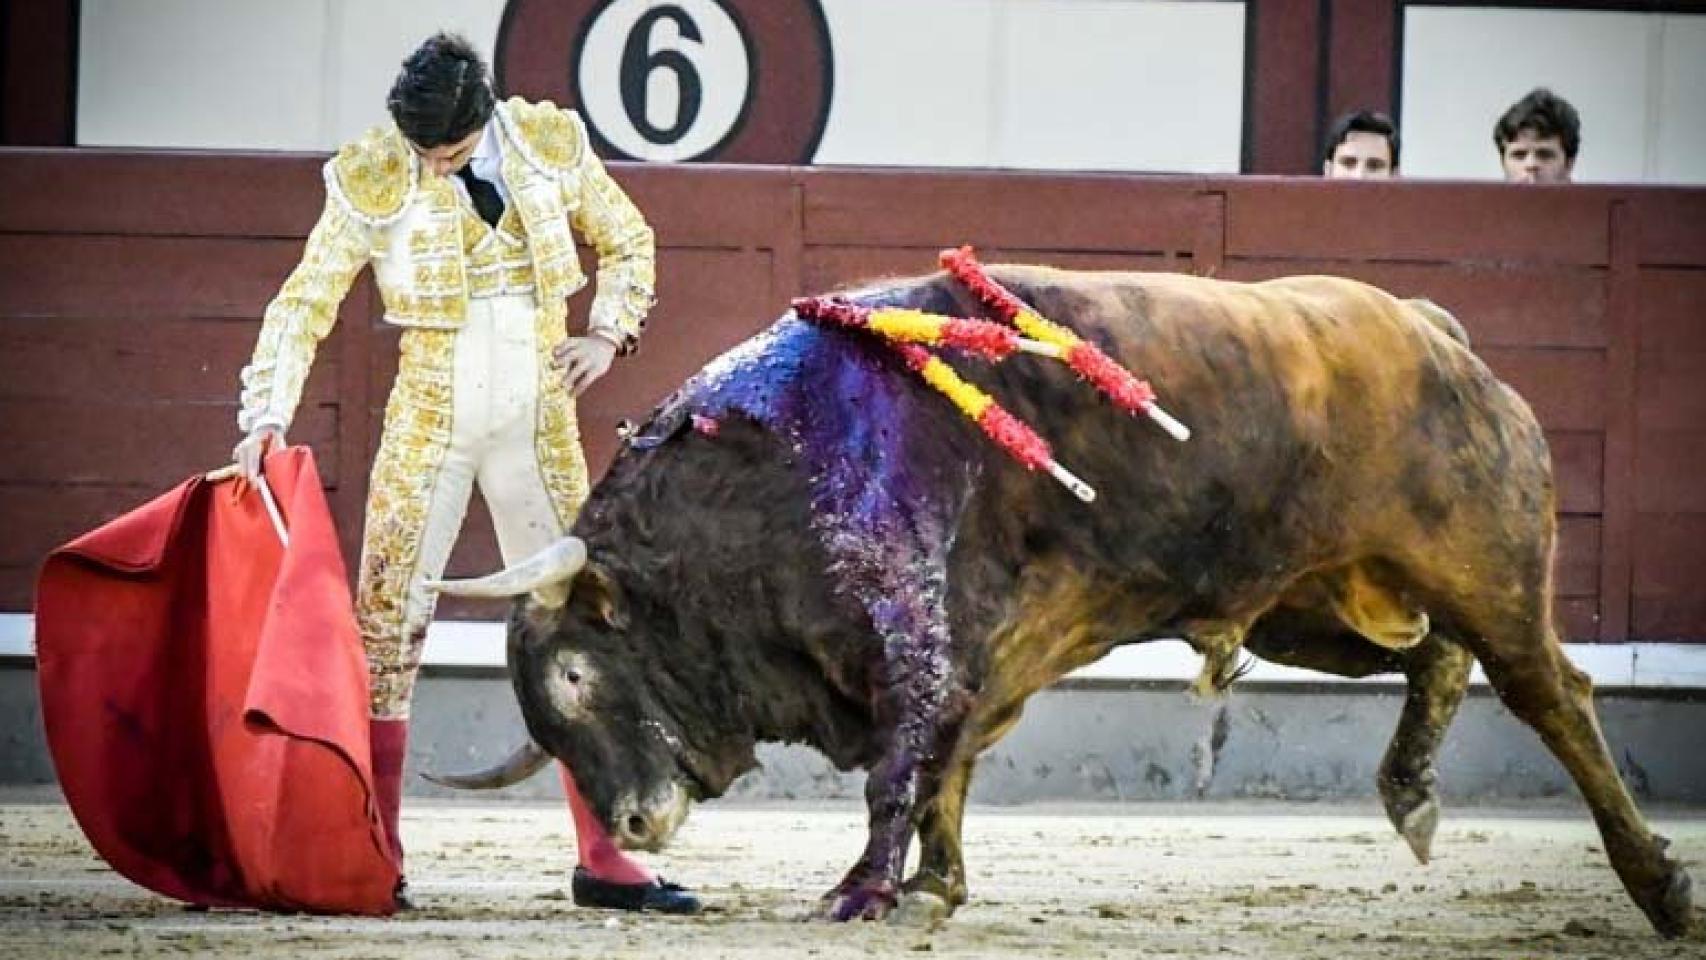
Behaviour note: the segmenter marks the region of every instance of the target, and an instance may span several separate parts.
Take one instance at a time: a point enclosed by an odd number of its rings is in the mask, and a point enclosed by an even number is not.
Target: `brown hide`
[[[1055,444],[1058,458],[1104,492],[1090,514],[1048,520],[1039,513],[1074,509],[998,479],[988,502],[1009,505],[974,523],[966,552],[1014,550],[1022,571],[1014,600],[990,635],[992,675],[979,711],[990,720],[985,744],[997,738],[1031,693],[1125,641],[1182,635],[1207,657],[1199,689],[1230,683],[1245,639],[1269,613],[1301,614],[1395,652],[1415,647],[1436,623],[1451,633],[1509,637],[1550,607],[1551,470],[1533,414],[1469,351],[1456,320],[1424,301],[1400,301],[1369,285],[1334,277],[1297,277],[1246,285],[1172,274],[1075,274],[1036,268],[1003,268],[999,277],[1044,313],[1064,319],[1154,384],[1163,403],[1197,431],[1190,443],[1176,444],[1140,420],[1118,419],[1083,406],[1064,412],[1037,405],[1026,413]],[[1087,523],[1097,532],[1069,549],[1022,556],[1027,526]],[[1205,541],[1197,557],[1188,541],[1166,549],[1121,548],[1117,540],[1186,541],[1205,522],[1235,531],[1226,550]],[[1189,507],[1209,487],[1226,490],[1223,510],[1211,517]],[[1021,378],[1007,378],[993,389],[1004,400],[1037,392]],[[1046,484],[1040,476],[1025,475],[1019,484]]]
[[[512,671],[531,734],[574,769],[598,815],[631,846],[653,846],[680,789],[716,796],[764,740],[807,741],[841,765],[866,767],[870,826],[866,849],[821,908],[832,919],[883,916],[907,893],[947,911],[967,897],[959,831],[975,758],[1015,722],[1028,695],[1123,643],[1182,636],[1206,657],[1200,688],[1219,689],[1235,678],[1240,651],[1351,675],[1403,671],[1411,688],[1380,772],[1381,796],[1394,825],[1425,861],[1438,815],[1432,763],[1477,660],[1505,703],[1548,743],[1592,805],[1614,869],[1658,930],[1676,934],[1689,924],[1688,877],[1641,821],[1599,735],[1586,680],[1568,664],[1551,625],[1554,496],[1547,448],[1531,410],[1470,351],[1450,317],[1350,280],[1307,276],[1246,285],[1187,276],[1003,267],[990,273],[1038,310],[1075,330],[1154,384],[1162,403],[1195,431],[1185,444],[1113,406],[1060,364],[1027,356],[992,365],[952,362],[1052,443],[1056,458],[1100,491],[1085,505],[1042,474],[1022,469],[875,344],[791,318],[728,356],[665,403],[595,489],[574,529],[616,577],[633,615],[619,626],[578,586],[555,632],[521,637]],[[978,310],[959,284],[940,276],[861,291],[860,302],[965,315]],[[568,667],[588,663],[601,678],[578,714],[552,701]],[[902,887],[901,870],[915,828],[923,851],[917,874]]]

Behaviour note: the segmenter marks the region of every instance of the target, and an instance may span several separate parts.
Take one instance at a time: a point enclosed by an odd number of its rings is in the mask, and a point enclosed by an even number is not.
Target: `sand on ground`
[[[409,803],[403,824],[418,910],[389,920],[192,910],[128,883],[95,857],[63,803],[0,803],[0,958],[92,960],[104,956],[227,956],[251,958],[667,958],[845,958],[923,954],[983,958],[1117,957],[1404,958],[1706,958],[1706,936],[1666,942],[1655,934],[1615,881],[1584,808],[1558,805],[1525,811],[1448,810],[1430,866],[1419,865],[1374,808],[1306,805],[974,808],[965,826],[972,898],[952,919],[932,927],[803,922],[818,898],[849,866],[864,843],[863,811],[856,806],[706,807],[697,810],[670,851],[650,859],[667,876],[697,888],[715,908],[697,919],[607,913],[575,908],[567,894],[571,844],[564,813],[557,807]],[[1697,876],[1706,853],[1706,810],[1661,811],[1654,821]]]

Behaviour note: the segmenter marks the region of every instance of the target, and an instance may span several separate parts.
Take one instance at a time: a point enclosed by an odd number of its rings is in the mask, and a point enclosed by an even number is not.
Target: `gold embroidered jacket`
[[[374,129],[338,151],[323,167],[327,200],[300,261],[264,313],[262,329],[250,364],[243,369],[239,426],[245,433],[263,424],[289,427],[319,341],[331,332],[339,305],[362,266],[372,263],[389,322],[406,327],[457,329],[466,317],[468,290],[459,195],[448,179],[431,175],[394,125]],[[590,331],[615,339],[624,354],[634,348],[654,297],[654,241],[651,229],[590,148],[581,118],[544,100],[536,104],[515,97],[496,106],[503,179],[528,241],[539,308],[566,317],[566,298],[587,284],[577,257],[570,223],[593,245],[598,255],[597,290],[590,314]]]

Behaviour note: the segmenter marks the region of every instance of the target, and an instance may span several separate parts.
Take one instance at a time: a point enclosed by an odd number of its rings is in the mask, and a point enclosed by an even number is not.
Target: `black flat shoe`
[[[623,884],[595,878],[578,865],[574,871],[572,882],[572,899],[578,906],[639,912],[652,912],[680,915],[693,915],[702,911],[702,903],[692,892],[677,884],[667,882],[660,878],[648,883]]]

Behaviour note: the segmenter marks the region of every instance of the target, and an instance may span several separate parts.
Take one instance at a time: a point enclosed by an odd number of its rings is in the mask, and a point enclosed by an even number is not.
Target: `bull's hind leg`
[[[1681,865],[1663,854],[1667,842],[1649,830],[1617,772],[1593,710],[1590,680],[1568,661],[1544,614],[1516,621],[1510,633],[1490,634],[1474,649],[1500,699],[1517,716],[1535,730],[1568,771],[1592,811],[1610,861],[1628,893],[1662,935],[1681,936],[1692,923],[1690,877]]]
[[[1395,731],[1377,773],[1377,786],[1388,817],[1420,861],[1428,862],[1440,812],[1434,765],[1442,741],[1464,697],[1473,660],[1466,649],[1436,630],[1411,650],[1395,651],[1373,644],[1324,610],[1279,607],[1261,618],[1246,641],[1247,649],[1264,659],[1341,676],[1356,677],[1402,672],[1408,683],[1406,698]]]
[[[1464,698],[1473,661],[1465,648],[1436,632],[1403,656],[1403,669],[1408,682],[1407,696],[1394,734],[1377,773],[1377,785],[1388,817],[1421,863],[1428,863],[1431,857],[1431,846],[1439,821],[1440,810],[1434,763],[1445,735]]]

